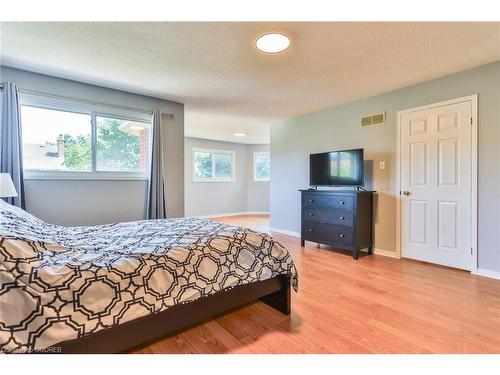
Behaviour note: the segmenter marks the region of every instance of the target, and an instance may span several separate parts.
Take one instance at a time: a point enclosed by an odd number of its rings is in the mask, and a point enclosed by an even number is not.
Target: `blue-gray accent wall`
[[[478,94],[479,101],[478,152],[478,266],[482,269],[500,272],[500,62],[493,63],[426,82],[287,120],[271,126],[271,157],[272,173],[270,195],[271,227],[294,232],[300,232],[300,205],[298,189],[308,187],[308,155],[312,153],[340,149],[364,147],[365,151],[367,187],[379,191],[375,208],[375,247],[387,251],[395,251],[396,245],[396,169],[396,111],[474,94]],[[360,117],[386,111],[388,122],[384,126],[360,128]],[[379,160],[387,162],[385,171],[377,168]]]

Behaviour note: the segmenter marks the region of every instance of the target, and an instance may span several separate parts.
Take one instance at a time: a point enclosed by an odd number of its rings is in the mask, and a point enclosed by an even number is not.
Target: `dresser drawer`
[[[304,193],[303,199],[304,199],[303,203],[305,208],[332,209],[339,209],[352,210],[354,206],[354,200],[352,196],[346,195],[334,195],[324,194]]]
[[[353,227],[354,223],[354,217],[353,212],[340,210],[330,210],[318,209],[304,208],[303,217],[304,222],[314,222],[345,226],[349,227]]]
[[[312,222],[303,222],[304,230],[304,239],[316,242],[352,246],[353,244],[353,232],[352,228]]]

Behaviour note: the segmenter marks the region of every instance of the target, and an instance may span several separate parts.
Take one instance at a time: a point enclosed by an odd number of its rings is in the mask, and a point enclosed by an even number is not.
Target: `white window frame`
[[[270,182],[270,178],[258,178],[256,174],[256,162],[257,156],[262,155],[269,155],[270,158],[270,152],[254,152],[253,155],[253,181],[256,182]]]
[[[96,117],[104,117],[149,123],[152,130],[152,113],[142,112],[138,112],[122,108],[87,102],[69,98],[46,96],[42,94],[30,93],[20,93],[20,106],[28,106],[38,108],[89,115],[91,119],[92,165],[92,171],[85,172],[81,171],[64,171],[24,169],[24,179],[63,180],[148,180],[151,160],[152,131],[149,131],[149,138],[148,163],[144,171],[137,172],[101,171],[96,171],[96,152],[97,130]]]
[[[225,182],[236,182],[236,152],[232,150],[222,150],[203,148],[193,147],[192,158],[192,178],[194,183],[205,183],[218,182],[216,183]],[[218,178],[213,177],[215,174],[215,163],[212,155],[212,178],[200,178],[195,175],[195,152],[201,152],[215,154],[230,154],[232,158],[232,163],[231,168],[232,176],[230,179]]]

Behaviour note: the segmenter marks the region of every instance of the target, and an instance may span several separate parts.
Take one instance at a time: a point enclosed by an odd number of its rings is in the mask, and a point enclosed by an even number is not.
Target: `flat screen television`
[[[313,154],[310,155],[310,186],[364,186],[364,149],[354,149],[352,150],[344,150]]]

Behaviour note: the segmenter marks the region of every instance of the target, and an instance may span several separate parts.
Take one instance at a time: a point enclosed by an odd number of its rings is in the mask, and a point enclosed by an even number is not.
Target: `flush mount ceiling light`
[[[236,133],[232,134],[237,137],[244,137],[248,134],[241,132]]]
[[[269,33],[261,36],[257,39],[256,43],[256,47],[262,52],[270,54],[274,54],[279,53],[287,49],[290,45],[290,41],[288,37],[282,34],[278,33]]]

